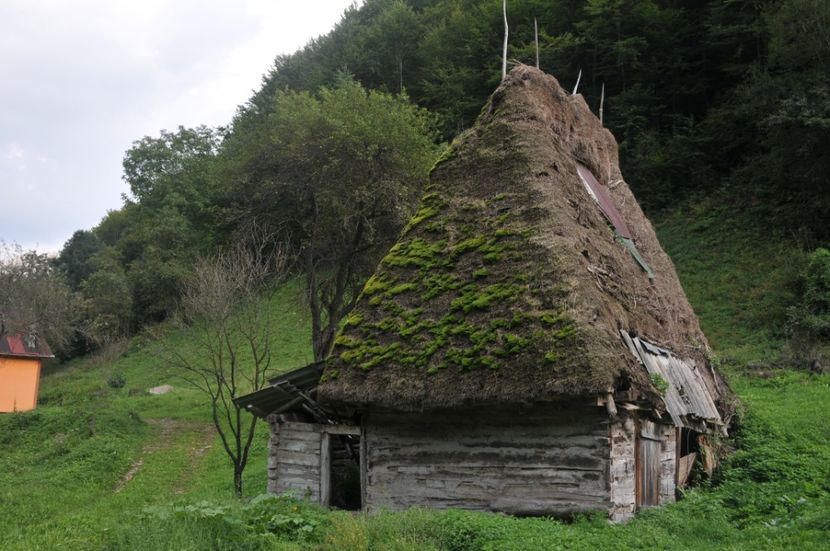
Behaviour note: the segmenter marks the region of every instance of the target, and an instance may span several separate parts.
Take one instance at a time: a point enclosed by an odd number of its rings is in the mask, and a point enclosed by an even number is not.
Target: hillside
[[[775,318],[764,316],[783,290],[794,258],[785,241],[759,241],[735,219],[687,210],[677,212],[657,225],[659,233],[723,362],[730,382],[747,406],[734,445],[738,446],[714,486],[695,489],[676,505],[644,513],[626,526],[610,526],[600,519],[584,519],[572,524],[474,513],[413,511],[369,517],[322,510],[287,499],[245,505],[232,500],[232,474],[209,424],[208,411],[200,394],[174,380],[151,352],[156,343],[147,337],[134,338],[122,357],[89,357],[55,369],[43,379],[40,408],[30,413],[0,416],[0,546],[4,549],[241,549],[436,549],[465,550],[526,549],[661,548],[669,542],[677,549],[821,549],[830,526],[830,447],[825,412],[830,400],[830,376],[783,370],[758,373],[744,367],[746,361],[764,361],[775,347]],[[273,307],[280,312],[279,370],[294,367],[308,360],[308,325],[296,281],[279,292]],[[265,430],[262,426],[244,482],[250,497],[265,488]],[[175,386],[173,393],[149,396],[145,389],[167,383]],[[184,334],[168,329],[162,342],[174,345]],[[120,389],[107,383],[120,373],[127,383]]]
[[[210,420],[210,411],[203,394],[189,387],[161,365],[153,351],[159,343],[145,336],[134,337],[125,350],[115,350],[55,367],[43,378],[38,408],[32,412],[0,416],[0,548],[45,549],[101,548],[109,532],[128,519],[135,519],[145,506],[169,503],[172,499],[228,497],[232,495],[232,476]],[[308,322],[301,300],[297,282],[286,285],[275,297],[273,307],[281,313],[276,328],[276,371],[289,369],[309,361]],[[268,430],[261,426],[262,433],[255,443],[246,483],[254,493],[265,485],[265,436]],[[168,330],[163,338],[166,345],[175,345],[185,336],[177,330]],[[164,384],[174,385],[171,393],[155,396],[147,393],[147,389]],[[125,383],[120,389],[112,386],[121,377]]]

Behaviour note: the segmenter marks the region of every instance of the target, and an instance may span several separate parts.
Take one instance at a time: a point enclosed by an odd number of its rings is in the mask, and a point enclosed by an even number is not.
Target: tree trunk
[[[243,469],[239,464],[234,464],[234,493],[237,498],[241,498],[243,491],[243,479],[242,477]]]

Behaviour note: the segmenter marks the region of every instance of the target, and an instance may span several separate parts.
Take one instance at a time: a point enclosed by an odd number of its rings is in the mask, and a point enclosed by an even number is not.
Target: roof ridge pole
[[[579,71],[578,76],[572,95],[576,95],[577,94],[578,86],[579,86],[582,74],[582,70],[580,67]]]
[[[503,0],[504,35],[503,52],[502,75],[502,79],[506,78],[507,66],[507,56],[508,42],[509,30],[507,16],[507,0]]]
[[[534,17],[534,25],[535,45],[536,65],[537,70],[540,68],[539,55],[539,46],[538,31],[538,27],[537,18]]]
[[[604,103],[605,91],[605,87],[604,82],[602,83],[601,96],[599,110],[599,118],[602,126],[603,122],[603,116],[604,110],[603,112]]]

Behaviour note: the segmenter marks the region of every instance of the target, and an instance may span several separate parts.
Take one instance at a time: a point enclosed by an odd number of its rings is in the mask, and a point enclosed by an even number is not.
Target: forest
[[[259,87],[226,128],[180,128],[137,139],[123,157],[123,178],[130,190],[119,209],[108,212],[95,228],[77,230],[54,260],[30,252],[7,250],[3,278],[24,285],[18,258],[35,267],[29,280],[49,280],[64,300],[61,317],[47,311],[7,314],[6,325],[38,323],[63,359],[82,354],[169,317],[176,309],[183,285],[198,258],[211,255],[239,237],[252,222],[271,228],[291,253],[290,271],[306,275],[308,300],[314,314],[314,352],[319,359],[328,352],[334,332],[369,273],[414,208],[432,164],[449,141],[473,123],[482,104],[501,79],[502,2],[494,0],[370,0],[348,9],[334,29],[294,54],[278,56]],[[538,23],[539,66],[569,88],[579,80],[579,91],[595,111],[604,96],[604,122],[619,141],[622,171],[648,216],[657,222],[684,209],[720,209],[718,216],[741,217],[771,239],[784,238],[806,253],[793,275],[789,303],[777,305],[778,338],[803,330],[812,337],[828,337],[827,299],[817,287],[809,292],[805,272],[811,252],[815,271],[828,263],[820,249],[830,241],[828,159],[824,149],[830,133],[830,6],[819,0],[660,1],[656,0],[526,1],[509,4],[509,63],[535,63],[534,21]],[[12,313],[10,291],[2,309]]]

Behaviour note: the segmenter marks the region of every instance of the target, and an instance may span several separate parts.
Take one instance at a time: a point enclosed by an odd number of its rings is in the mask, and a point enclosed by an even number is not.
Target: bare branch
[[[183,345],[167,346],[162,355],[178,376],[205,394],[211,403],[211,417],[224,449],[233,464],[235,493],[242,495],[242,475],[254,436],[256,417],[241,414],[233,400],[240,395],[262,389],[267,383],[271,363],[272,313],[269,301],[270,293],[285,274],[286,256],[274,237],[274,233],[254,223],[246,228],[239,239],[213,257],[198,259],[192,276],[186,281],[182,292],[181,317],[188,325],[190,336]]]

